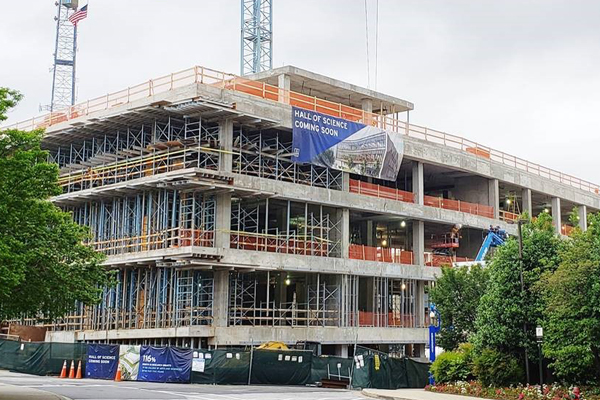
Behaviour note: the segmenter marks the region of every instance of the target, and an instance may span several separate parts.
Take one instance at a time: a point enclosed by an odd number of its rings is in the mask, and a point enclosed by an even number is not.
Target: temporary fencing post
[[[253,344],[253,340],[251,337],[251,348],[250,359],[249,370],[248,381],[248,385],[251,385],[252,365],[253,363],[253,351],[254,349]]]

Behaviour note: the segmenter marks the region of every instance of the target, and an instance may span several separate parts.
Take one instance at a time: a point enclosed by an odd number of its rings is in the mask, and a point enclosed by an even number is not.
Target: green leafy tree
[[[46,162],[47,153],[40,148],[42,136],[42,131],[25,132],[14,130],[0,131],[0,320],[24,316],[39,317],[50,319],[62,316],[73,308],[77,301],[92,304],[98,301],[101,291],[100,287],[108,282],[108,274],[101,265],[102,256],[83,243],[88,236],[87,230],[73,222],[70,214],[64,212],[48,201],[49,197],[62,193],[58,183],[58,166]],[[19,101],[22,96],[17,92],[0,87],[0,121],[6,119],[5,113]]]
[[[518,238],[511,238],[502,246],[498,248],[488,265],[489,271],[489,282],[485,293],[482,297],[477,312],[473,341],[476,352],[480,353],[485,349],[491,349],[504,354],[522,358],[525,345],[533,362],[537,359],[537,349],[535,339],[535,328],[542,320],[545,305],[539,292],[533,288],[544,272],[554,270],[558,264],[558,254],[561,241],[555,233],[550,215],[542,214],[533,222],[528,223],[522,226],[523,248],[523,270],[524,292],[521,288]],[[525,323],[527,328],[527,334],[522,331]]]
[[[558,377],[569,383],[600,385],[600,214],[589,215],[590,227],[584,232],[576,228],[570,240],[566,241],[560,255],[560,264],[555,272],[544,275],[539,284],[539,288],[543,295],[547,306],[544,323],[544,342],[543,347],[545,356],[553,360],[550,365]]]
[[[488,270],[480,265],[475,265],[470,267],[465,266],[453,268],[443,266],[441,275],[437,280],[435,285],[430,291],[430,299],[436,306],[441,316],[441,328],[438,334],[439,345],[446,350],[454,350],[458,348],[460,343],[466,343],[475,330],[475,318],[477,314],[477,308],[481,297],[484,292],[488,282]]]

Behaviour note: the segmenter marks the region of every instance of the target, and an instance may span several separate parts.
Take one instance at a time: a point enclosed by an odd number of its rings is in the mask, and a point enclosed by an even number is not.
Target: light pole
[[[521,290],[523,297],[525,294],[523,274],[523,248],[522,229],[522,225],[525,221],[519,218],[518,223],[518,228],[519,250],[520,278]],[[530,377],[528,356],[527,341],[527,326],[526,321],[523,322],[523,328],[525,343],[524,351],[525,361],[526,379],[528,384],[530,381]]]
[[[543,339],[543,327],[537,325],[536,330],[536,335],[538,347],[539,359],[539,371],[540,387],[544,386],[543,385],[543,366],[542,351],[542,347],[541,347]]]
[[[430,303],[430,313],[429,336],[429,359],[432,364],[436,358],[436,335],[441,328],[441,320],[440,315],[434,304]],[[429,382],[432,386],[435,383],[433,375],[430,371],[429,373]]]

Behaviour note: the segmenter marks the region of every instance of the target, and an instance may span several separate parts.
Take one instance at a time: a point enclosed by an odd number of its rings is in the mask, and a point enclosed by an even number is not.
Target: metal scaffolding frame
[[[369,278],[371,287],[371,297],[369,305],[367,307],[370,311],[363,310],[359,311],[359,326],[390,327],[422,327],[423,323],[420,318],[416,300],[418,287],[417,281],[413,279],[394,278],[382,277]]]
[[[214,245],[216,203],[214,198],[199,191],[185,191],[169,189],[141,191],[134,195],[86,202],[66,209],[72,213],[75,222],[89,227],[91,235],[90,243],[96,250],[108,255],[115,255],[135,252],[187,246],[201,246],[210,247]]]
[[[290,159],[293,153],[291,134],[272,130],[267,131],[249,132],[242,129],[234,131],[234,145],[233,170],[238,173],[265,178],[314,186],[337,190],[343,190],[343,172],[307,163],[303,164],[294,162]]]
[[[230,235],[231,247],[237,249],[330,257],[341,257],[341,244],[342,238],[341,219],[337,210],[329,207],[301,202],[283,201],[278,201],[266,199],[236,199],[232,200],[231,230]],[[277,221],[277,226],[270,226],[269,222],[273,216]],[[292,215],[292,208],[304,210],[299,214]],[[291,228],[294,221],[295,230]]]
[[[93,306],[78,304],[70,314],[56,321],[50,326],[55,330],[96,330],[165,328],[212,324],[213,312],[214,285],[212,272],[192,269],[181,270],[176,268],[148,266],[139,268],[129,267],[118,270],[115,276],[116,286],[104,288],[100,304]]]
[[[222,151],[220,145],[218,124],[203,124],[202,120],[197,118],[178,118],[170,117],[164,120],[154,120],[151,124],[134,126],[128,126],[124,129],[64,146],[60,145],[49,150],[48,161],[59,164],[61,173],[59,183],[67,193],[126,181],[181,169],[194,167],[214,170],[218,170]]]

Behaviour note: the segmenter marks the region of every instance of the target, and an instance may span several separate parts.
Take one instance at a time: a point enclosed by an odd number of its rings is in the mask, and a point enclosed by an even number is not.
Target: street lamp
[[[541,346],[543,339],[543,327],[537,325],[536,330],[536,337],[538,346],[539,360],[539,369],[540,387],[542,387],[543,383],[543,367],[542,350]]]

